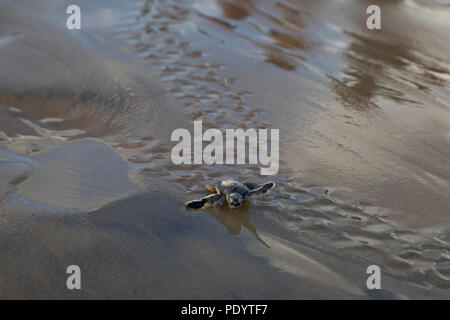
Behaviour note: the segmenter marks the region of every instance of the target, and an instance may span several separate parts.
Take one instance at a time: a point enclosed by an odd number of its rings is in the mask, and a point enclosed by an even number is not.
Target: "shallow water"
[[[2,249],[0,297],[167,298],[449,298],[450,231],[449,158],[450,119],[448,102],[450,74],[448,12],[448,2],[382,1],[382,31],[369,31],[365,27],[367,1],[257,1],[153,0],[137,1],[85,2],[81,8],[87,15],[82,32],[68,32],[64,27],[64,17],[56,14],[67,2],[34,4],[30,1],[5,2],[1,11],[0,68],[5,71],[0,80],[0,197]],[[275,177],[260,177],[259,167],[247,165],[174,165],[170,159],[170,133],[176,128],[193,129],[193,120],[203,120],[204,128],[280,128],[280,171]],[[199,212],[185,211],[182,202],[205,195],[204,186],[227,177],[260,183],[272,178],[278,185],[271,193],[232,212],[222,207]],[[87,276],[82,293],[66,292],[64,267],[76,261]],[[366,268],[374,263],[382,269],[382,291],[366,290]],[[37,10],[39,16],[24,19]]]

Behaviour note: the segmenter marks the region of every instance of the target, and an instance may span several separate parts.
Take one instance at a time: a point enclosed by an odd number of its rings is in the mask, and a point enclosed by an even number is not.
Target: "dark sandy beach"
[[[450,5],[449,1],[261,0],[76,1],[82,11],[82,30],[67,30],[65,9],[71,1],[4,0],[0,2],[0,284],[0,299],[450,299]],[[193,120],[202,120],[205,128],[275,128],[280,130],[280,170],[275,176],[261,176],[258,165],[175,165],[171,160],[171,133],[178,128],[193,129]],[[270,193],[230,212],[225,206],[197,211],[185,210],[184,202],[205,195],[204,186],[229,177],[261,184],[270,179],[278,184]],[[365,27],[367,5],[376,2],[382,9],[382,30],[370,30]],[[66,267],[77,264],[82,269],[82,291],[66,289]],[[382,290],[367,290],[367,266],[378,265],[382,271]]]

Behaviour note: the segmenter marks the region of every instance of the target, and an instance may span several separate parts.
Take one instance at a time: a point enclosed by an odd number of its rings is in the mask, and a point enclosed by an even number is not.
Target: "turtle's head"
[[[242,195],[238,193],[231,193],[226,196],[227,201],[228,205],[232,208],[236,208],[240,206],[241,206],[243,199]]]

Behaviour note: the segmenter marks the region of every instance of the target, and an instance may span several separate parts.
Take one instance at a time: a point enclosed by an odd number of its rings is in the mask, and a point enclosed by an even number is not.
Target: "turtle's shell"
[[[247,193],[251,191],[247,186],[240,182],[232,179],[228,179],[230,180],[225,180],[220,183],[220,184],[216,185],[216,189],[218,193],[225,194],[225,195],[233,193],[238,193],[242,195],[243,196]]]

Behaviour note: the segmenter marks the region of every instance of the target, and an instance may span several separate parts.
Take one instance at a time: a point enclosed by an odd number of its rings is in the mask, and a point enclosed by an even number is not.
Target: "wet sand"
[[[450,298],[450,184],[449,49],[450,30],[443,19],[449,8],[427,5],[420,1],[382,1],[382,31],[364,29],[366,1],[202,1],[115,1],[82,3],[83,23],[81,32],[65,29],[65,1],[6,1],[0,4],[0,227],[2,258],[0,262],[0,298],[233,299],[418,299]],[[204,128],[280,128],[280,173],[270,178],[259,175],[259,167],[249,165],[177,166],[170,161],[170,133],[176,128],[192,128],[193,120],[203,120]],[[278,182],[275,191],[232,212],[223,207],[196,212],[186,210],[182,203],[205,194],[204,185],[228,177],[261,183],[269,179]],[[67,291],[65,268],[73,263],[82,267],[82,291]],[[382,291],[366,290],[366,268],[374,263],[382,269]]]

